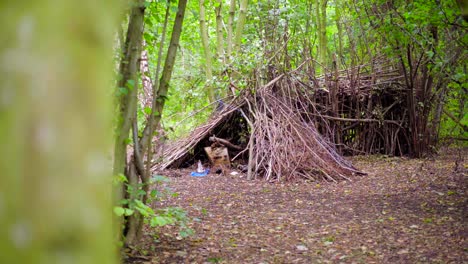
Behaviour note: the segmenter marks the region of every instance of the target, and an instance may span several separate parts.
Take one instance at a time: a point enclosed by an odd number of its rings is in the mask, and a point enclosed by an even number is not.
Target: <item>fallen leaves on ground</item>
[[[456,168],[456,157],[467,157],[468,149],[451,149],[438,156],[426,159],[413,159],[378,156],[364,156],[352,158],[354,164],[369,175],[353,177],[352,182],[329,183],[323,182],[268,183],[260,180],[247,181],[243,175],[229,176],[210,175],[202,178],[189,177],[190,170],[166,171],[172,176],[169,186],[180,195],[153,206],[178,206],[186,209],[193,220],[189,225],[196,231],[194,236],[180,240],[176,239],[176,230],[172,227],[165,227],[158,230],[159,237],[155,240],[150,229],[146,227],[140,248],[143,258],[131,258],[126,262],[141,263],[462,263],[468,259],[467,226],[467,166],[465,162],[461,170]]]

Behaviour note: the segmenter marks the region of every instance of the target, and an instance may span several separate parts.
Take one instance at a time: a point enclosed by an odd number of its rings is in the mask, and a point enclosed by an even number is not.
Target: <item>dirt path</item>
[[[159,243],[154,243],[152,236],[146,236],[142,246],[148,255],[139,259],[144,263],[468,263],[467,227],[468,219],[468,198],[467,163],[459,162],[456,170],[455,160],[468,156],[468,149],[461,151],[452,150],[433,159],[411,160],[402,158],[364,157],[353,158],[357,167],[370,174],[366,176],[353,178],[353,182],[329,183],[306,183],[302,182],[286,184],[268,183],[260,181],[247,181],[243,178],[212,175],[201,178],[189,177],[187,171],[181,171],[182,176],[173,178],[170,186],[181,195],[165,202],[165,205],[178,206],[187,209],[190,216],[197,220],[191,224],[196,233],[193,237],[177,240],[171,228],[163,228]]]

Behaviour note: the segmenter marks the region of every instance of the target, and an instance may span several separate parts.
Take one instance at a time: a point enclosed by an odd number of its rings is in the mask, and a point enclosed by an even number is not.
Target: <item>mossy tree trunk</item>
[[[223,64],[226,62],[224,48],[224,34],[223,25],[224,25],[222,13],[222,6],[223,0],[217,0],[216,3],[215,9],[216,19],[216,25],[217,45],[217,52],[216,56],[217,60],[217,64]]]
[[[235,36],[234,43],[234,50],[239,52],[240,48],[242,39],[242,34],[244,27],[247,15],[248,0],[240,0],[239,14],[236,26]]]
[[[318,49],[318,55],[322,70],[322,73],[325,73],[327,69],[327,36],[326,32],[327,24],[326,12],[328,0],[316,0],[316,18],[318,37],[319,42]]]
[[[179,44],[185,12],[187,0],[179,0],[177,13],[175,18],[170,42],[159,84],[157,92],[153,95],[155,99],[153,100],[152,113],[147,121],[145,131],[152,131],[159,126],[166,99],[173,70],[177,51]],[[136,122],[135,118],[132,120],[133,130],[134,153],[126,168],[126,175],[130,185],[133,190],[142,189],[146,194],[141,198],[142,202],[146,202],[148,196],[149,186],[149,173],[145,170],[143,162],[144,151],[148,148],[148,142],[151,142],[145,136],[138,137]],[[130,245],[137,242],[141,234],[141,230],[143,222],[142,214],[136,213],[129,217],[127,224],[126,244]],[[151,160],[151,153],[147,153],[147,158]],[[137,197],[130,197],[130,199],[140,199]],[[128,116],[136,116],[136,108],[134,114]],[[148,135],[147,132],[142,135]]]
[[[127,162],[127,141],[132,123],[135,117],[137,102],[138,68],[142,45],[142,38],[144,23],[144,0],[134,0],[130,15],[129,23],[121,62],[119,72],[120,76],[120,80],[117,87],[120,91],[118,121],[116,132],[116,138],[114,152],[114,175],[125,174],[125,169]]]
[[[127,33],[125,41],[123,53],[119,71],[120,77],[117,88],[120,93],[117,124],[116,131],[114,151],[114,175],[126,175],[129,186],[137,186],[139,181],[138,177],[129,169],[131,167],[127,160],[127,150],[128,138],[131,127],[136,121],[137,99],[137,92],[139,80],[138,75],[139,60],[142,46],[142,39],[144,24],[145,0],[136,0],[132,2]],[[128,232],[135,224],[135,218],[139,218],[138,212],[127,219],[127,225],[123,232]],[[136,199],[135,192],[129,193],[124,185],[121,196],[131,200]],[[131,242],[134,237],[130,237]],[[129,240],[127,235],[126,242]]]
[[[227,31],[227,38],[226,57],[228,65],[231,61],[231,59],[233,48],[233,41],[234,33],[233,28],[235,15],[236,5],[235,0],[230,0],[229,14],[228,18]]]
[[[0,43],[0,75],[2,82],[0,89],[0,169],[1,173],[0,196],[0,263],[115,263],[117,259],[113,241],[111,165],[109,140],[112,134],[110,97],[112,72],[112,51],[118,3],[107,0],[102,1],[84,0],[79,2],[66,0],[59,1],[39,0],[35,1],[1,1],[0,6],[0,20],[4,26],[0,30],[3,39]]]
[[[206,87],[208,91],[208,97],[210,102],[215,102],[215,95],[213,86],[211,83],[213,78],[212,67],[212,55],[210,47],[209,42],[208,28],[206,20],[206,15],[205,0],[199,0],[199,12],[200,34],[201,38],[204,52],[205,56],[205,71],[207,84]]]

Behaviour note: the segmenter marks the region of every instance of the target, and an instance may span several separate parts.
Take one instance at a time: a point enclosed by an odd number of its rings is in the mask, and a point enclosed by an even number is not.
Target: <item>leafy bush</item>
[[[171,196],[175,197],[179,195],[173,192],[170,188],[162,186],[166,183],[170,182],[170,179],[164,176],[158,175],[154,175],[151,179],[150,184],[157,186],[150,193],[148,201],[145,204],[142,200],[145,194],[142,184],[139,184],[136,189],[129,185],[125,176],[123,175],[119,175],[114,178],[114,184],[125,184],[129,193],[128,197],[136,197],[132,199],[125,198],[120,200],[118,206],[114,206],[113,212],[119,217],[126,216],[130,216],[137,212],[143,216],[144,222],[146,224],[153,228],[157,228],[168,225],[179,225],[179,236],[183,238],[191,235],[195,232],[187,226],[189,218],[188,217],[186,211],[178,207],[168,207],[155,210],[148,205],[155,201],[160,201],[167,197]]]

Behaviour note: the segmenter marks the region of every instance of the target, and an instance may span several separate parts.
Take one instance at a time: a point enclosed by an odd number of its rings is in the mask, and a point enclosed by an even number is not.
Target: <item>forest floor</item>
[[[190,170],[170,171],[171,181],[168,185],[180,195],[155,206],[178,206],[187,210],[195,234],[187,238],[178,237],[175,227],[164,227],[158,231],[160,236],[156,239],[147,228],[139,251],[126,260],[132,263],[468,263],[468,166],[467,162],[468,152],[466,148],[444,150],[438,155],[425,159],[414,159],[379,156],[361,156],[351,158],[355,166],[369,174],[365,176],[356,176],[349,182],[332,183],[322,182],[269,183],[261,180],[247,181],[245,177],[210,175],[200,178],[189,176]]]

